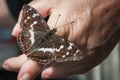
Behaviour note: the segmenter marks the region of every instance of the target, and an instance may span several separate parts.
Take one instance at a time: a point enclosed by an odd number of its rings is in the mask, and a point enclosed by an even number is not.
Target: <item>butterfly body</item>
[[[57,28],[50,30],[49,27],[45,21],[37,11],[32,7],[28,5],[25,5],[23,8],[22,20],[21,21],[20,26],[22,30],[19,34],[18,39],[18,43],[23,53],[27,55],[27,57],[36,61],[39,63],[44,64],[52,62],[54,60],[58,62],[71,61],[81,60],[84,56],[80,49],[73,43],[54,33],[58,32],[57,31]]]

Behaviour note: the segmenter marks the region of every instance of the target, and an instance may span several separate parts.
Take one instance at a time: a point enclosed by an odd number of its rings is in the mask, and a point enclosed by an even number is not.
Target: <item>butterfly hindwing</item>
[[[38,62],[39,63],[43,64],[47,63],[45,64],[52,62],[54,59],[54,49],[52,44],[50,43],[54,41],[50,40],[49,40],[47,41],[41,46],[36,46],[38,47],[31,52],[32,53],[27,54],[27,57],[32,59]]]
[[[58,35],[55,35],[51,38],[54,39],[54,43],[55,53],[54,51],[55,60],[58,62],[71,61],[75,61],[80,60],[84,57],[82,52],[75,44],[71,42],[66,39],[65,39],[62,37]]]

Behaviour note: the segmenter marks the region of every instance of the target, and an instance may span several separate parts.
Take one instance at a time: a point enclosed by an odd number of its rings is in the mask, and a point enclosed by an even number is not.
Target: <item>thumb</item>
[[[29,5],[36,9],[41,15],[41,16],[45,18],[46,17],[50,14],[51,9],[53,6],[53,2],[52,1],[44,0],[35,0],[31,2],[30,1]]]
[[[33,7],[34,8],[40,13],[43,18],[47,17],[50,13],[53,5],[53,4],[52,0],[51,2],[47,0],[35,0],[31,2],[27,5],[29,5]],[[21,9],[19,16],[18,21],[13,30],[12,35],[14,36],[18,36],[19,32],[21,31],[20,27],[20,23],[22,16],[22,11]],[[49,3],[49,4],[48,5],[48,3]]]

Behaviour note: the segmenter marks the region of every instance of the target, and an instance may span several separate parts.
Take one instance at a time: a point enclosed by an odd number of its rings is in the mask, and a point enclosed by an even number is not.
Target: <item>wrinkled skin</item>
[[[9,59],[4,62],[3,66],[6,70],[13,71],[19,71],[18,78],[18,80],[22,78],[29,80],[33,80],[40,72],[42,76],[42,78],[46,79],[51,78],[60,78],[67,77],[73,75],[80,74],[84,73],[88,71],[92,68],[99,64],[109,55],[111,51],[119,41],[120,39],[120,23],[119,25],[120,17],[120,0],[35,0],[30,3],[28,3],[40,12],[40,13],[44,18],[50,15],[48,22],[47,22],[51,29],[53,28],[59,14],[60,14],[60,17],[58,21],[56,26],[59,26],[70,22],[74,20],[75,22],[69,25],[66,25],[58,29],[57,34],[61,35],[62,36],[75,43],[83,52],[86,56],[83,60],[74,62],[70,62],[60,63],[53,62],[47,65],[45,69],[41,71],[44,65],[39,64],[34,61],[30,60],[28,60],[24,54],[18,57],[14,57]],[[21,31],[19,27],[19,23],[21,18],[21,13],[19,18],[18,23],[15,27],[12,34],[17,37],[18,33]]]

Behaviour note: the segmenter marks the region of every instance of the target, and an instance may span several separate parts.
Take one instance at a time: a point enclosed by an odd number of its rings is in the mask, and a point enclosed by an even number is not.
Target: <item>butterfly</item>
[[[75,61],[80,60],[84,58],[84,56],[82,52],[75,44],[68,40],[54,33],[58,32],[57,31],[57,28],[52,28],[54,29],[50,30],[49,27],[46,22],[42,17],[37,10],[32,7],[29,5],[24,5],[22,9],[22,18],[20,23],[20,27],[22,30],[19,34],[17,40],[20,47],[20,48],[24,54],[26,54],[27,57],[38,62],[38,63],[45,64],[49,63],[53,61],[61,62],[70,61]]]

